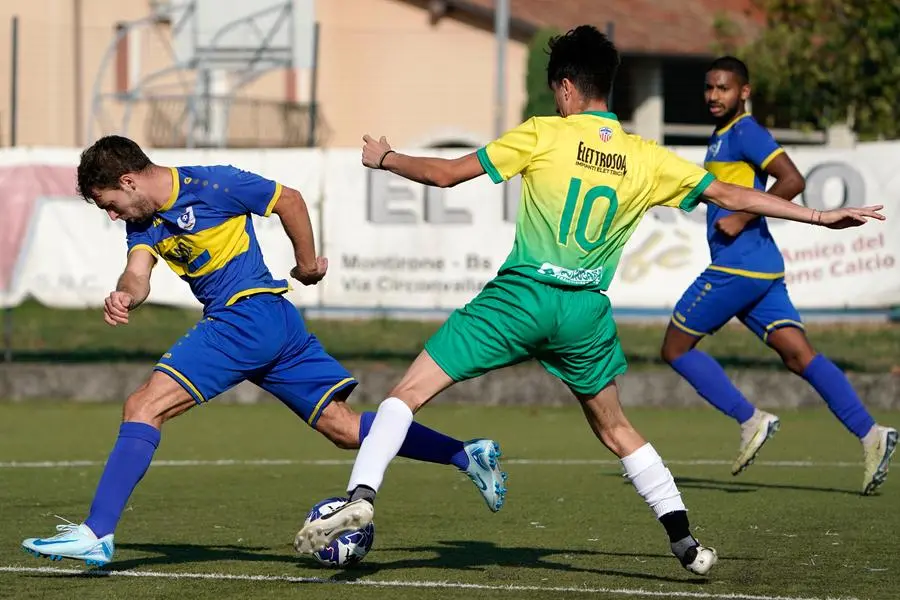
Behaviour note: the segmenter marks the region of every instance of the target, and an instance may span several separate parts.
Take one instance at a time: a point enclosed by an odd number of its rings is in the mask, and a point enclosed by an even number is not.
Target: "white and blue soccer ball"
[[[325,566],[333,568],[343,568],[352,566],[359,563],[370,551],[374,543],[375,531],[374,523],[371,523],[364,528],[342,534],[328,546],[312,555],[316,561]],[[316,503],[309,512],[304,523],[307,524],[313,520],[330,514],[348,502],[349,498],[337,497],[331,497]]]

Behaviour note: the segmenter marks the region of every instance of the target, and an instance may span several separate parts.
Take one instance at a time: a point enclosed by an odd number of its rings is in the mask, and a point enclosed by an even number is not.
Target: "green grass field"
[[[76,521],[83,518],[117,428],[121,408],[114,405],[0,404],[0,598],[281,598],[294,594],[311,599],[354,593],[389,599],[634,598],[896,598],[900,556],[897,533],[900,528],[900,474],[894,473],[876,497],[857,496],[861,476],[861,447],[825,410],[781,413],[783,429],[749,470],[735,479],[728,469],[738,438],[737,428],[712,410],[634,410],[631,417],[667,460],[684,494],[697,537],[719,550],[721,562],[709,581],[690,576],[670,555],[663,531],[585,424],[579,409],[429,407],[419,420],[462,438],[489,434],[502,442],[511,485],[506,508],[491,515],[469,481],[450,467],[398,461],[390,469],[378,501],[376,547],[361,565],[345,572],[326,569],[295,555],[290,543],[308,508],[316,501],[342,491],[353,455],[333,448],[278,405],[206,405],[167,425],[156,461],[130,501],[116,536],[117,552],[110,576],[83,577],[83,564],[42,562],[19,551],[23,537],[51,534],[58,514]],[[900,413],[876,415],[884,422],[898,424]],[[341,585],[350,583],[367,587],[349,590]]]
[[[128,326],[112,329],[103,322],[100,310],[61,310],[45,308],[34,302],[28,302],[13,310],[13,344],[17,360],[48,361],[154,361],[173,344],[200,317],[198,312],[168,307],[148,305],[136,310]],[[342,360],[410,361],[420,350],[425,341],[441,323],[433,321],[355,320],[310,319],[309,329],[318,335],[329,352]],[[808,325],[809,336],[816,348],[834,360],[845,370],[860,372],[887,372],[900,365],[900,323],[824,325]],[[740,325],[727,327],[702,344],[704,348],[727,366],[758,368],[783,368],[776,355]],[[659,350],[666,323],[638,324],[619,323],[620,336],[632,369],[660,367]]]

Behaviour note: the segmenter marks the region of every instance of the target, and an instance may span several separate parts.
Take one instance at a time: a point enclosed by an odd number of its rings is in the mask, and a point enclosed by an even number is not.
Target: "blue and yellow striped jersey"
[[[749,114],[745,112],[714,133],[710,140],[704,166],[717,180],[765,191],[768,177],[765,169],[772,160],[784,152],[768,131]],[[707,203],[707,235],[712,261],[711,269],[757,278],[775,278],[784,275],[784,261],[771,235],[765,218],[761,217],[750,222],[737,237],[731,238],[716,230],[715,222],[730,214],[729,210]]]
[[[253,227],[251,215],[269,216],[281,194],[281,184],[231,166],[188,166],[172,168],[173,187],[169,200],[152,218],[142,222],[126,224],[128,253],[140,248],[163,258],[174,272],[189,284],[194,295],[204,306],[205,315],[229,305],[243,297],[262,292],[283,293],[289,290],[287,280],[274,280],[265,264]]]

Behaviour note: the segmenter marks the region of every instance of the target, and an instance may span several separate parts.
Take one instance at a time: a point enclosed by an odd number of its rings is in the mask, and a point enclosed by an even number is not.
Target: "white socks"
[[[686,510],[671,473],[664,465],[661,458],[650,443],[646,444],[631,454],[621,459],[625,471],[633,485],[654,512],[657,518],[674,511]]]
[[[348,493],[353,491],[360,484],[377,491],[382,483],[385,472],[390,462],[395,458],[403,443],[413,419],[413,413],[403,401],[394,397],[385,400],[380,404],[370,430],[360,447],[352,471],[348,487]]]

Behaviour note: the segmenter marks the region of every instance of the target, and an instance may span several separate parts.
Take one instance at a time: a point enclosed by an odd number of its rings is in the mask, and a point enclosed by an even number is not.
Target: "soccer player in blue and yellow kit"
[[[50,538],[24,539],[23,548],[38,556],[84,560],[89,565],[104,565],[113,558],[115,529],[128,499],[147,469],[161,438],[162,424],[247,379],[271,393],[307,423],[341,448],[357,448],[374,422],[374,413],[356,414],[344,403],[357,382],[307,330],[298,310],[282,295],[289,289],[287,280],[275,280],[263,261],[250,215],[278,215],[295,251],[296,266],[290,274],[303,285],[314,285],[326,275],[327,260],[317,256],[307,206],[298,191],[262,177],[230,166],[163,167],[153,164],[135,142],[120,136],[103,137],[82,154],[77,176],[80,193],[115,220],[126,220],[128,260],[116,288],[105,301],[104,318],[111,327],[129,323],[129,314],[149,296],[151,271],[159,256],[187,283],[204,308],[203,318],[161,357],[148,380],[126,400],[119,435],[105,467],[85,523],[57,525],[58,534]],[[505,474],[498,469],[499,446],[492,440],[478,439],[465,443],[422,426],[410,430],[401,453],[411,459],[457,466],[475,483],[491,511],[498,511],[503,504]]]
[[[388,464],[397,453],[415,412],[443,390],[457,382],[534,358],[571,389],[599,440],[620,459],[630,481],[666,530],[672,551],[684,568],[705,576],[717,560],[715,550],[702,546],[691,534],[685,506],[674,479],[657,452],[628,421],[619,402],[615,378],[626,371],[626,359],[618,339],[607,291],[626,243],[650,207],[663,206],[690,211],[702,201],[725,207],[838,228],[859,225],[868,218],[882,218],[874,208],[819,212],[781,201],[762,192],[718,182],[709,172],[640,137],[627,134],[606,103],[620,59],[615,46],[593,26],[581,26],[552,41],[547,74],[560,117],[534,117],[475,152],[453,160],[408,156],[394,152],[385,139],[364,138],[363,165],[386,170],[420,183],[448,187],[487,174],[496,184],[522,174],[522,190],[513,249],[497,275],[466,307],[453,312],[379,408],[369,436],[361,445],[347,488],[352,501],[330,515],[306,524],[297,534],[294,546],[303,553],[321,548],[343,532],[367,524],[374,516],[374,499]]]
[[[884,482],[899,435],[895,429],[877,425],[860,400],[847,378],[833,362],[815,351],[806,337],[799,313],[790,300],[784,279],[784,261],[763,217],[707,205],[707,234],[712,263],[695,281],[677,303],[662,346],[661,356],[707,401],[741,425],[741,443],[731,472],[736,476],[751,463],[765,442],[777,431],[780,421],[775,415],[756,409],[739,391],[714,359],[695,347],[704,336],[712,334],[735,317],[778,353],[787,368],[809,382],[844,426],[862,441],[865,461],[862,494],[869,495]],[[805,188],[803,177],[769,132],[745,110],[750,94],[749,72],[744,62],[728,55],[713,61],[706,75],[705,100],[718,126],[710,141],[704,166],[719,180],[764,191],[770,174],[776,180],[768,193],[790,201]]]

